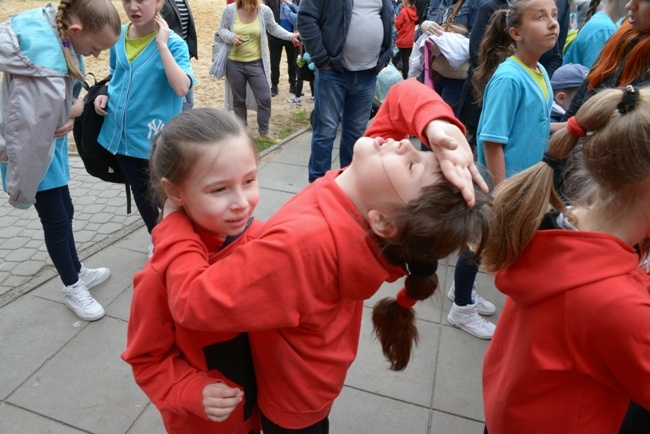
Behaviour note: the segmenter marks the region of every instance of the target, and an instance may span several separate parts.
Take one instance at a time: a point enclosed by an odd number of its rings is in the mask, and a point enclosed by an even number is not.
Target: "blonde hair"
[[[75,18],[81,23],[83,30],[97,35],[107,28],[117,37],[120,33],[121,23],[119,13],[113,4],[108,0],[61,0],[55,18],[58,30],[62,40],[69,42],[69,37],[68,30],[71,24],[70,19]],[[79,80],[83,79],[83,75],[80,70],[75,59],[73,57],[70,48],[64,46],[64,54],[69,73],[72,77]]]
[[[590,206],[603,217],[604,226],[612,226],[638,204],[639,187],[650,180],[650,87],[633,90],[639,94],[636,103],[629,111],[622,107],[627,90],[615,89],[605,90],[590,98],[575,115],[575,120],[588,134],[577,156],[580,166],[576,173],[574,181],[581,185],[571,203],[581,206]],[[543,161],[505,181],[498,186],[494,194],[493,219],[491,223],[490,239],[483,255],[483,265],[490,271],[496,272],[507,267],[515,262],[532,239],[550,205],[556,210],[570,215],[553,187],[553,168]],[[580,140],[566,129],[555,132],[550,141],[548,154],[555,159],[568,158]],[[640,244],[641,253],[648,255],[648,240],[644,239]]]

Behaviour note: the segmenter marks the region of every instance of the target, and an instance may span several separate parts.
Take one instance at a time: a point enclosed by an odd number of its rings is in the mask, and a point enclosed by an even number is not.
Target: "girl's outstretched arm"
[[[184,97],[189,90],[192,83],[191,79],[184,70],[180,67],[170,49],[168,43],[170,32],[168,25],[159,13],[155,18],[156,37],[156,41],[166,75],[169,83],[179,97]],[[189,52],[187,55],[189,64]]]

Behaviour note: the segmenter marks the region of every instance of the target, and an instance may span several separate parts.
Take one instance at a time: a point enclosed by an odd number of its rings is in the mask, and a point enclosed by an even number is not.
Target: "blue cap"
[[[553,91],[555,91],[576,88],[580,87],[589,71],[589,69],[582,65],[569,63],[558,68],[554,73],[551,79],[551,84]]]

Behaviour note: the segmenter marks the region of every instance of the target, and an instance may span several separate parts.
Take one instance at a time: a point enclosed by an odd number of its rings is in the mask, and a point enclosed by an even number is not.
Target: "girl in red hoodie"
[[[397,66],[401,60],[402,70],[402,76],[405,80],[408,78],[410,57],[414,41],[414,36],[417,18],[417,11],[414,4],[409,0],[403,0],[400,13],[397,16],[394,24],[397,34],[395,42],[398,52],[393,59],[393,63]]]
[[[500,184],[495,191],[493,236],[483,255],[485,267],[496,272],[496,287],[508,296],[496,331],[485,355],[483,371],[483,392],[487,430],[492,434],[566,434],[617,433],[631,399],[646,409],[650,408],[650,302],[647,264],[650,242],[650,89],[628,88],[603,90],[588,100],[568,122],[566,128],[555,133],[541,162]],[[553,189],[554,167],[577,147],[584,140],[577,162],[580,168],[578,179],[570,184],[583,187],[571,201],[573,206],[568,210]]]
[[[467,240],[483,237],[488,218],[487,195],[478,191],[472,208],[465,201],[473,202],[470,172],[476,174],[461,126],[450,109],[434,91],[411,79],[392,87],[367,135],[355,144],[353,162],[347,169],[331,171],[291,199],[266,224],[257,238],[239,247],[228,256],[211,265],[206,248],[187,213],[175,210],[174,203],[166,202],[163,221],[154,229],[155,254],[168,264],[162,278],[166,284],[172,315],[177,323],[190,329],[225,332],[249,331],[264,433],[268,434],[292,432],[328,433],[328,415],[357,351],[364,300],[372,297],[384,281],[392,281],[407,274],[405,286],[396,299],[381,300],[375,308],[373,318],[379,339],[394,369],[405,369],[410,356],[412,340],[416,338],[413,303],[430,297],[437,286],[436,262],[459,248]],[[404,138],[415,132],[425,143],[434,145],[434,153],[417,151],[408,140],[384,140],[379,136]],[[441,176],[444,169],[446,176],[463,175],[466,198]],[[465,145],[453,151],[436,146],[453,144]]]
[[[170,259],[156,251],[143,270],[135,276],[127,339],[127,348],[121,357],[132,366],[135,380],[159,410],[168,433],[213,433],[246,434],[261,429],[256,401],[256,386],[248,335],[236,332],[206,332],[190,330],[175,322],[169,308],[164,276]],[[152,184],[162,203],[167,199],[184,210],[191,222],[191,226],[205,250],[207,263],[214,263],[229,255],[234,249],[252,239],[262,224],[251,217],[260,196],[257,181],[257,153],[242,123],[232,115],[213,109],[199,108],[184,112],[175,117],[155,136],[150,161]]]

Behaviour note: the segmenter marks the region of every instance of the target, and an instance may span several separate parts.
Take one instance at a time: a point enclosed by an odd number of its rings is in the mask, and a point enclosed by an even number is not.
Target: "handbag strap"
[[[458,0],[451,14],[447,20],[445,24],[445,31],[449,30],[450,25],[454,23],[455,19],[460,7],[464,1],[465,0]]]

